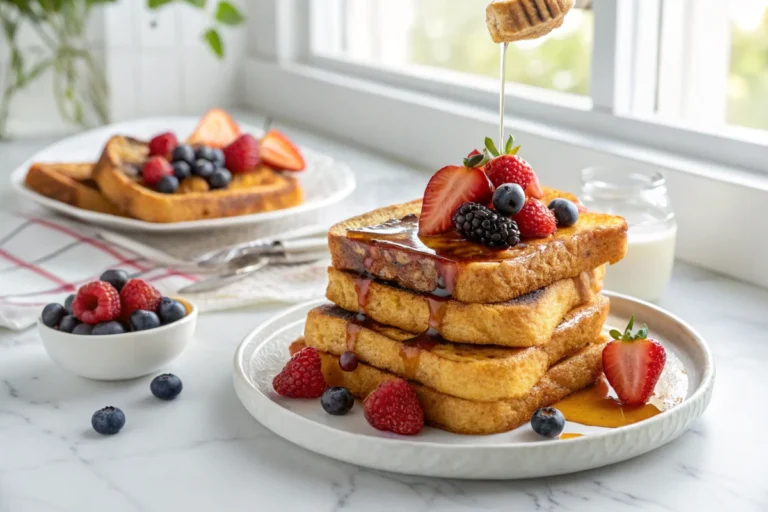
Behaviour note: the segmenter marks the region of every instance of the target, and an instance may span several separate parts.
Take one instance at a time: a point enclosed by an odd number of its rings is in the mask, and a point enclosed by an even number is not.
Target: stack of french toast
[[[64,163],[60,162],[34,162],[25,177],[25,186],[41,195],[85,210],[157,223],[172,223],[251,214],[292,207],[302,203],[302,189],[293,174],[304,169],[305,163],[300,151],[278,131],[270,130],[259,140],[247,133],[242,133],[235,121],[222,109],[211,109],[199,122],[193,133],[180,143],[172,132],[161,133],[147,141],[117,134],[107,141],[97,162]]]
[[[334,304],[319,306],[308,314],[303,340],[291,348],[293,353],[305,346],[318,350],[327,385],[345,387],[356,397],[365,398],[387,380],[406,379],[419,398],[426,424],[461,434],[491,434],[511,430],[528,421],[537,409],[554,404],[574,392],[593,384],[602,372],[602,351],[608,340],[602,333],[610,302],[600,293],[607,264],[616,263],[625,256],[627,225],[623,218],[587,211],[574,195],[540,186],[534,173],[509,142],[503,155],[491,144],[491,153],[474,151],[461,166],[448,166],[434,174],[422,199],[378,209],[335,225],[328,234],[332,260],[326,297]]]

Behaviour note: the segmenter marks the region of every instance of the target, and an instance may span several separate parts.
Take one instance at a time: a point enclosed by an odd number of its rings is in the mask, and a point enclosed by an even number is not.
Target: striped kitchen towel
[[[0,211],[0,326],[16,330],[23,329],[35,323],[43,306],[52,302],[62,302],[81,285],[94,280],[107,269],[122,268],[132,275],[149,281],[165,295],[173,295],[183,287],[204,277],[182,272],[155,263],[137,254],[106,242],[96,236],[98,228],[53,216],[31,216],[18,213]],[[226,309],[262,302],[300,302],[323,296],[325,286],[327,260],[310,264],[291,266],[270,266],[245,279],[218,290],[185,296],[196,304],[201,312]],[[202,235],[191,235],[158,237],[134,235],[137,240],[178,257],[191,258],[198,254],[238,241],[233,236],[225,239]],[[247,239],[252,235],[244,232],[237,236]]]

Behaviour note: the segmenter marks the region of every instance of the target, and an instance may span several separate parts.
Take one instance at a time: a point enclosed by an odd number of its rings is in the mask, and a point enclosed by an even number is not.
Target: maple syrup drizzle
[[[426,331],[410,339],[403,341],[400,348],[400,355],[403,361],[404,377],[408,380],[414,380],[416,377],[422,352],[430,350],[439,343],[442,338],[436,330],[431,328]]]
[[[368,302],[370,286],[372,282],[371,278],[364,276],[358,276],[354,281],[358,305],[358,314],[366,314],[366,310]]]
[[[559,436],[559,439],[564,440],[577,438],[585,436],[583,434],[575,433],[564,433]]]
[[[584,425],[612,428],[620,427],[633,424],[655,416],[663,412],[658,407],[650,403],[640,406],[626,406],[610,395],[610,388],[605,377],[601,377],[595,384],[571,395],[552,406],[562,411],[566,420]]]
[[[428,295],[427,299],[429,311],[429,328],[438,333],[441,331],[443,322],[445,315],[445,308],[448,297],[443,297],[432,295]]]
[[[371,322],[364,314],[358,314],[348,321],[346,328],[346,350],[349,351],[355,352],[355,348],[359,337],[360,331],[364,328],[370,327]]]

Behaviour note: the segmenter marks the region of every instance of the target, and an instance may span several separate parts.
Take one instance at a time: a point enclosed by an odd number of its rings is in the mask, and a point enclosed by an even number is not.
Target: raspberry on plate
[[[151,139],[148,146],[149,148],[149,156],[155,156],[170,157],[173,151],[178,145],[178,141],[175,135],[169,131],[158,135]]]
[[[529,197],[520,212],[512,218],[517,224],[521,236],[529,238],[544,238],[554,233],[557,229],[557,224],[556,219],[552,211],[548,209],[546,205],[537,199]]]
[[[108,322],[117,319],[121,313],[121,303],[120,296],[116,289],[109,283],[101,281],[97,281],[82,286],[78,291],[72,304],[73,313],[77,319],[86,324],[94,325],[99,323]]]
[[[224,152],[226,167],[231,173],[243,173],[255,169],[260,162],[260,148],[259,143],[251,134],[243,134],[233,141],[231,144],[224,148]]]
[[[172,165],[164,158],[160,156],[153,156],[147,160],[142,169],[142,176],[146,186],[154,188],[157,183],[165,176],[174,176],[174,171]]]
[[[403,435],[415,435],[423,429],[424,423],[424,412],[416,393],[410,385],[403,379],[393,379],[381,383],[378,388],[368,395],[364,402],[364,411],[366,419],[374,428],[384,431],[389,431]]]
[[[279,374],[273,378],[273,386],[278,395],[294,398],[317,398],[321,396],[328,386],[321,370],[321,361],[318,351],[312,347],[306,347],[294,355]]]
[[[121,317],[124,321],[128,321],[132,313],[137,310],[156,311],[162,298],[161,293],[152,285],[140,279],[130,279],[124,286],[119,295],[121,306]]]

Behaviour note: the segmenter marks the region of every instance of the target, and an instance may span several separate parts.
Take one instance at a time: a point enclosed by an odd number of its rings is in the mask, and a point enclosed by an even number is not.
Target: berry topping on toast
[[[602,358],[604,373],[623,404],[632,406],[645,404],[651,396],[662,372],[666,362],[666,355],[664,347],[656,341],[647,337],[649,329],[645,326],[632,335],[634,316],[632,316],[624,332],[613,329],[609,334],[615,339],[603,349]]]
[[[209,146],[215,148],[221,148],[226,146],[236,139],[241,132],[237,124],[228,113],[223,110],[217,108],[213,108],[206,113],[199,122],[193,133],[187,138],[186,143],[190,145],[200,145]]]
[[[510,136],[505,146],[503,154],[499,152],[490,138],[485,138],[486,152],[492,157],[485,165],[485,170],[494,187],[499,187],[504,184],[513,183],[520,185],[529,197],[539,198],[543,197],[543,191],[536,175],[530,165],[523,159],[516,155],[521,146],[514,146],[514,138]]]
[[[515,222],[482,205],[469,202],[462,205],[455,211],[452,221],[457,232],[467,239],[494,249],[505,249],[518,244],[520,240],[518,228]]]
[[[453,213],[464,203],[471,202],[482,204],[489,204],[493,195],[493,188],[488,178],[481,168],[461,166],[447,166],[435,173],[428,183],[424,193],[421,214],[419,220],[419,235],[437,235],[451,230]]]
[[[261,141],[261,157],[263,162],[273,168],[286,171],[301,171],[305,169],[305,162],[301,153],[298,149],[287,137],[277,130],[272,129],[265,134]]]
[[[151,139],[148,146],[150,156],[161,156],[166,158],[170,158],[173,151],[178,145],[178,141],[175,135],[171,132],[166,132],[158,135]]]
[[[243,173],[254,169],[260,164],[260,150],[259,143],[251,134],[243,134],[236,139],[230,144],[224,148],[224,156],[227,169],[234,174]]]
[[[517,224],[521,236],[527,238],[541,238],[546,237],[554,233],[557,229],[557,224],[555,216],[552,211],[548,209],[546,205],[537,199],[529,197],[526,201],[519,213],[512,217]]]
[[[142,176],[144,183],[147,187],[154,188],[164,176],[174,176],[174,170],[171,164],[163,156],[152,156],[144,164],[142,168]]]

